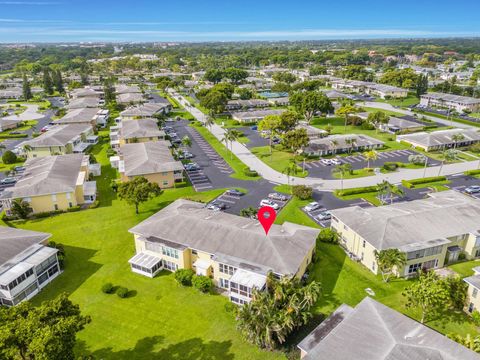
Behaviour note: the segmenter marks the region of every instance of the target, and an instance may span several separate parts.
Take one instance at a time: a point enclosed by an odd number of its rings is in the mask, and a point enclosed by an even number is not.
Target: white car
[[[331,213],[328,211],[325,211],[321,212],[321,213],[317,215],[317,219],[320,221],[330,220],[331,218]]]
[[[340,165],[342,163],[339,159],[335,158],[334,159],[330,159],[331,163],[334,165]]]
[[[311,212],[317,210],[321,208],[321,205],[317,202],[312,202],[307,205],[306,205],[304,209],[308,212]]]
[[[262,199],[260,203],[260,206],[269,206],[276,210],[280,209],[279,208],[279,205],[276,203],[268,199]]]
[[[333,164],[331,159],[321,159],[320,162],[325,165],[331,165]]]

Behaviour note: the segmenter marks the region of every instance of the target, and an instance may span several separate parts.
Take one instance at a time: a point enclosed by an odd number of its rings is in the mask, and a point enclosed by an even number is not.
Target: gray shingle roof
[[[135,116],[146,117],[151,117],[156,114],[162,111],[167,107],[170,106],[170,103],[166,104],[167,103],[148,103],[128,108],[120,113],[121,116],[127,116],[131,117]]]
[[[25,162],[26,169],[19,180],[13,187],[6,189],[2,195],[2,198],[21,198],[42,195],[75,191],[76,184],[83,160],[84,154],[69,154],[67,155],[43,157],[30,159]]]
[[[31,246],[39,243],[49,238],[51,234],[14,228],[4,226],[0,226],[0,266],[4,265],[8,261],[27,249]]]
[[[456,191],[448,191],[430,194],[429,198],[379,207],[365,208],[355,206],[331,211],[333,216],[338,219],[379,250],[391,248],[409,249],[415,244],[424,244],[428,247],[450,242],[445,238],[470,233],[476,233],[480,228],[480,201]]]
[[[384,142],[366,135],[349,134],[347,135],[340,134],[338,135],[331,135],[323,138],[313,139],[309,143],[308,149],[314,150],[323,150],[344,149],[348,149],[352,147],[377,146],[385,144]],[[354,139],[357,141],[353,144],[347,144],[347,140]],[[334,147],[332,141],[336,141],[337,143]]]
[[[72,109],[67,112],[65,116],[55,122],[59,124],[78,123],[91,123],[94,117],[100,109],[98,108],[80,108],[78,109]]]
[[[267,237],[258,221],[222,212],[214,212],[206,209],[203,204],[186,200],[178,200],[129,230],[132,233],[140,235],[146,238],[153,237],[158,238],[212,254],[218,259],[235,258],[239,267],[265,273],[266,269],[281,274],[295,274],[307,254],[314,246],[319,230],[287,222],[282,225],[272,225]]]
[[[159,130],[156,119],[140,119],[138,120],[127,120],[122,122],[121,137],[125,139],[137,138],[152,137],[164,137],[166,132]]]
[[[353,359],[358,360],[463,360],[480,360],[480,355],[453,341],[431,329],[384,305],[366,296],[354,309],[345,309],[332,315],[335,318],[327,329],[315,330],[300,343],[299,347],[308,351],[303,360],[316,360],[320,359],[337,360]]]
[[[95,108],[100,106],[100,98],[98,97],[79,97],[81,98],[76,98],[69,101],[68,105],[65,107],[68,109],[72,109],[91,108]]]
[[[476,98],[457,95],[442,93],[428,93],[420,96],[423,98],[430,99],[435,99],[447,101],[452,102],[457,102],[463,104],[480,104],[480,99]]]
[[[90,124],[69,124],[67,125],[57,125],[53,127],[46,132],[37,137],[27,141],[23,142],[20,146],[29,145],[33,148],[40,147],[61,146],[65,146],[83,133],[89,132],[92,128]]]
[[[474,129],[449,129],[447,130],[443,130],[431,132],[422,132],[411,134],[404,135],[400,135],[397,137],[397,141],[404,141],[411,142],[428,147],[439,146],[454,144],[452,137],[455,135],[462,134],[465,139],[459,142],[471,142],[480,141],[480,132]]]
[[[181,162],[174,159],[169,148],[169,142],[165,141],[153,141],[155,142],[132,143],[121,146],[120,151],[123,157],[125,169],[125,175],[130,176],[138,176],[178,170],[179,171],[183,170],[183,166]]]

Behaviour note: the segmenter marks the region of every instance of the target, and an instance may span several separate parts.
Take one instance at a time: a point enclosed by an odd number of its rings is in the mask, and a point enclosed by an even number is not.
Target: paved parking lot
[[[408,157],[411,155],[419,154],[412,150],[392,150],[394,151],[377,152],[378,158],[376,161],[371,160],[369,164],[371,168],[381,168],[385,162],[399,162],[408,163]],[[320,158],[320,160],[309,162],[305,162],[305,169],[309,172],[310,176],[331,179],[333,178],[332,174],[333,165],[327,165],[322,163]],[[347,163],[351,165],[354,170],[362,169],[367,167],[367,162],[364,156],[360,154],[356,154],[343,157],[338,157],[341,163]],[[297,164],[302,168],[303,163]],[[430,163],[431,167],[436,163]]]
[[[237,129],[241,131],[245,134],[244,135],[249,139],[249,142],[245,144],[247,148],[251,148],[265,146],[269,145],[269,140],[261,136],[259,132],[255,130],[252,130],[251,127],[241,127]]]

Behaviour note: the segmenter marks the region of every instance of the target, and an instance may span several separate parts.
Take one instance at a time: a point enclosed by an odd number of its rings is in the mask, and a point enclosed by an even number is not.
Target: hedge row
[[[443,181],[447,180],[448,179],[444,176],[438,176],[434,177],[428,177],[415,179],[409,180],[402,180],[402,185],[407,188],[411,189],[415,187],[415,185],[423,184],[427,183]]]
[[[464,172],[465,175],[469,176],[480,175],[480,169],[476,169],[478,170],[469,170]]]
[[[244,175],[250,177],[257,177],[258,175],[258,173],[256,171],[249,168],[244,168]]]
[[[23,134],[0,134],[0,139],[4,139],[19,138],[24,138],[28,137],[28,134],[21,133]]]
[[[365,187],[352,188],[341,190],[336,190],[335,192],[337,196],[342,196],[355,195],[364,193],[368,193],[377,192],[378,190],[377,186],[369,186]]]

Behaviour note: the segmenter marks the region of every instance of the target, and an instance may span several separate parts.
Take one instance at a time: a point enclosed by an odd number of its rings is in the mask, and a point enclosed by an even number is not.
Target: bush
[[[80,206],[74,206],[69,208],[68,207],[67,212],[76,212],[82,209],[81,208]]]
[[[245,168],[244,171],[244,175],[248,176],[249,177],[254,177],[258,176],[258,173],[256,171],[249,168]]]
[[[383,164],[383,168],[388,171],[396,171],[399,166],[398,165],[396,162],[386,162]]]
[[[174,276],[176,281],[180,284],[184,286],[191,286],[192,284],[192,279],[194,275],[194,271],[190,269],[178,269],[177,271],[176,269]]]
[[[100,203],[99,200],[95,200],[94,202],[89,205],[89,209],[94,209],[98,207]]]
[[[235,311],[236,307],[233,303],[229,302],[227,302],[224,306],[224,308],[227,313],[231,313]]]
[[[20,133],[22,134],[2,134],[0,135],[0,139],[18,138],[27,138],[28,136],[28,134]]]
[[[106,153],[107,157],[111,157],[116,155],[116,154],[114,150],[110,148],[111,149],[107,149]]]
[[[45,212],[41,212],[33,214],[32,215],[33,218],[36,219],[45,218],[54,215],[56,215],[64,213],[66,211],[60,210],[54,210],[56,211]]]
[[[447,177],[443,176],[437,176],[435,177],[428,177],[415,179],[409,180],[402,180],[402,185],[407,188],[411,189],[415,187],[415,185],[424,184],[434,182],[445,181]]]
[[[478,142],[474,144],[469,147],[469,150],[476,153],[480,153],[480,142],[479,144]]]
[[[209,277],[201,275],[200,276],[194,275],[192,279],[192,283],[195,288],[204,293],[206,293],[210,292],[213,288],[213,281]]]
[[[476,310],[474,310],[471,315],[473,321],[476,326],[480,326],[480,312]]]
[[[465,175],[470,176],[480,175],[480,169],[476,169],[478,170],[469,170],[464,172]]]
[[[311,199],[313,193],[313,189],[311,187],[303,185],[296,185],[292,187],[292,194],[301,200],[306,200]]]
[[[330,243],[334,244],[338,243],[338,235],[333,229],[329,228],[326,228],[322,229],[317,237],[317,241],[323,242],[326,243]]]
[[[110,294],[114,292],[114,288],[112,283],[105,283],[102,287],[101,289],[103,293],[108,294]]]
[[[4,152],[2,156],[2,160],[4,164],[13,164],[17,162],[17,158],[16,154],[9,150],[8,150]]]
[[[413,164],[418,165],[424,165],[427,160],[426,156],[419,154],[417,155],[411,155],[408,157],[408,161]]]
[[[127,297],[129,292],[128,288],[124,287],[119,287],[116,292],[117,296],[121,298],[125,298]]]
[[[375,126],[374,125],[366,121],[361,124],[361,129],[366,130],[374,130],[375,128]]]
[[[344,196],[360,194],[365,193],[377,192],[378,191],[377,186],[369,186],[367,187],[363,187],[346,189],[342,190],[336,190],[336,195],[339,196]]]

